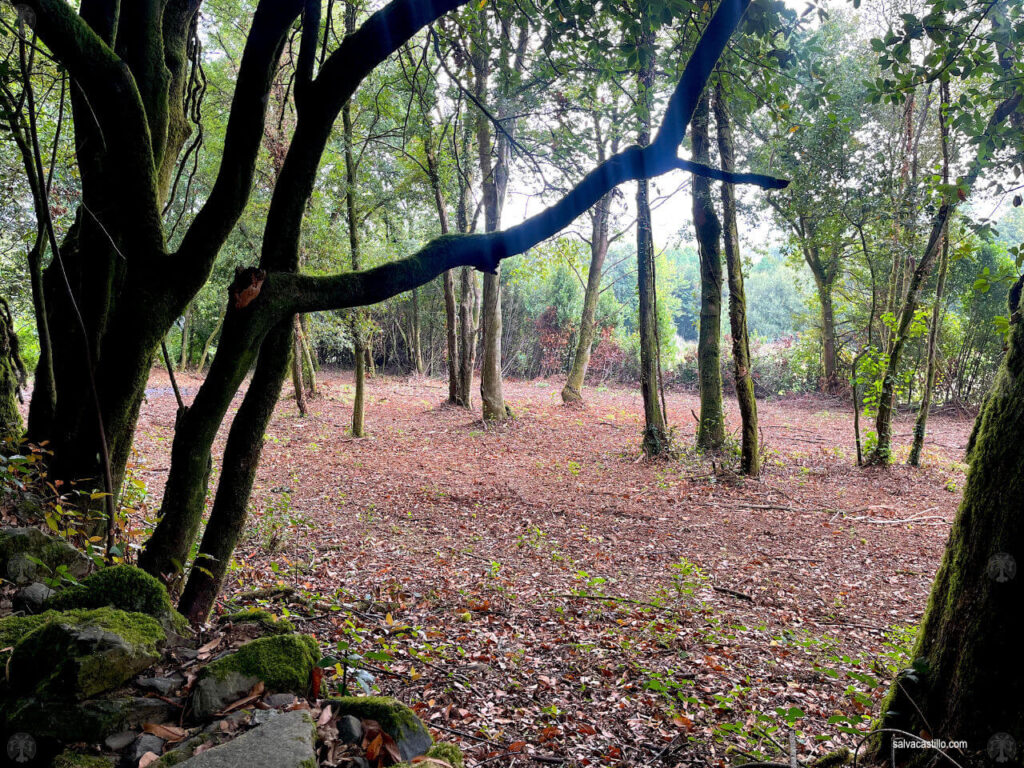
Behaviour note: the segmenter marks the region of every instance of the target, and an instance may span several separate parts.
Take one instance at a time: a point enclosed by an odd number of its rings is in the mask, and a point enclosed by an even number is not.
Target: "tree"
[[[112,436],[111,465],[121,479],[152,353],[173,322],[204,283],[217,252],[238,219],[250,191],[255,160],[263,132],[266,98],[284,42],[296,18],[303,16],[295,82],[296,125],[268,210],[259,266],[239,271],[231,286],[222,336],[207,379],[177,424],[160,522],[139,560],[151,573],[170,574],[183,569],[203,512],[213,438],[246,373],[255,364],[254,374],[228,433],[222,470],[196,567],[192,569],[179,604],[194,621],[207,616],[244,523],[265,429],[287,372],[295,314],[368,305],[424,284],[452,267],[470,266],[493,273],[501,262],[556,233],[622,182],[695,167],[675,155],[703,85],[749,0],[725,0],[716,11],[670,99],[661,125],[651,145],[624,149],[596,168],[556,203],[507,231],[436,238],[414,255],[366,271],[329,275],[298,274],[298,246],[303,216],[332,127],[361,80],[419,30],[462,3],[457,0],[394,0],[369,18],[317,64],[321,25],[319,2],[264,0],[257,5],[239,71],[218,179],[173,254],[167,252],[159,212],[187,129],[180,97],[187,61],[181,55],[199,3],[173,0],[120,5],[84,0],[80,16],[61,0],[29,0],[40,39],[77,80],[83,97],[73,97],[81,139],[107,151],[79,156],[85,204],[72,237],[65,239],[62,264],[75,275],[98,363],[82,360],[83,346],[73,324],[50,324],[60,352],[55,425],[58,477],[94,477],[97,423],[77,417],[87,410],[80,392],[68,388],[72,359],[96,374],[103,424]],[[734,180],[776,185],[775,180],[740,174]]]
[[[710,181],[706,178],[694,174],[693,183],[693,220],[699,248],[701,281],[700,304],[700,319],[697,356],[698,360],[700,407],[696,444],[702,450],[718,452],[725,444],[725,430],[720,361],[720,343],[722,280],[721,239],[722,228],[712,198]],[[706,164],[710,163],[710,137],[709,132],[710,94],[706,92],[701,97],[694,115],[691,136],[695,162]]]
[[[6,300],[0,296],[0,446],[9,447],[20,440],[22,433],[22,421],[18,406],[21,400],[20,391],[26,380],[26,371],[19,355],[18,338],[15,330],[13,316]]]
[[[757,410],[749,345],[742,260],[740,254],[734,190],[730,184],[723,182],[721,192],[722,200],[723,249],[726,258],[729,292],[729,314],[732,343],[735,389],[742,421],[741,452],[741,472],[754,477],[759,476],[760,468]],[[714,109],[716,120],[716,131],[722,171],[733,172],[735,168],[735,156],[731,122],[721,76],[718,77],[714,95]]]

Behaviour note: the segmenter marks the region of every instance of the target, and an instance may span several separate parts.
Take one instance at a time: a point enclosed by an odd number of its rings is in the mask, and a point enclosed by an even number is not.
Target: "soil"
[[[697,395],[669,391],[666,408],[682,453],[671,461],[640,461],[641,400],[638,392],[620,387],[587,387],[582,408],[561,405],[561,380],[507,381],[504,390],[516,417],[503,425],[483,425],[478,413],[446,405],[444,381],[377,376],[368,383],[367,438],[348,437],[353,389],[349,372],[323,372],[308,417],[299,418],[289,383],[268,430],[247,530],[218,611],[237,606],[240,593],[284,584],[297,590],[275,605],[319,638],[326,654],[373,653],[359,661],[380,689],[413,705],[441,737],[461,743],[472,763],[600,765],[727,765],[753,755],[786,759],[789,727],[796,730],[801,761],[858,741],[852,730],[866,731],[894,672],[907,661],[913,626],[920,621],[964,483],[963,453],[973,422],[967,415],[934,415],[921,469],[904,466],[914,415],[897,415],[893,468],[857,468],[849,402],[812,397],[759,402],[766,468],[758,481],[735,475],[736,456],[711,459],[692,454]],[[167,471],[176,405],[164,372],[154,372],[140,421],[132,477],[145,481],[149,493],[140,508],[155,513]],[[187,402],[201,381],[180,375]],[[739,414],[729,402],[727,427],[738,436]],[[343,676],[350,687],[359,675],[350,669]]]

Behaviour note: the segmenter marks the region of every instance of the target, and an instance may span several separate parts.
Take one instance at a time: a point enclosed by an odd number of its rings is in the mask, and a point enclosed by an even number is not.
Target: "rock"
[[[59,577],[65,574],[77,579],[85,577],[93,567],[91,560],[64,540],[48,535],[36,528],[28,527],[22,528],[0,527],[0,573],[17,584],[24,584],[32,581],[34,577]]]
[[[49,612],[40,615],[44,623],[21,638],[14,647],[8,663],[10,687],[15,693],[45,699],[87,698],[119,686],[158,660],[165,637],[164,631],[154,619],[140,613],[128,613],[110,608],[89,611],[79,610],[56,613]]]
[[[144,689],[153,691],[166,697],[176,690],[181,686],[182,681],[174,678],[158,677],[140,677],[135,681],[138,686]]]
[[[96,699],[84,702],[43,700],[28,698],[5,704],[3,708],[3,724],[0,731],[30,733],[38,741],[60,741],[64,743],[101,743],[109,736],[129,728],[127,701],[123,699]]]
[[[32,614],[41,613],[44,609],[44,603],[54,594],[54,590],[40,582],[33,582],[18,591],[15,595],[13,601],[14,610]]]
[[[109,606],[123,611],[146,614],[158,620],[166,630],[181,633],[188,632],[188,621],[172,607],[166,588],[158,580],[139,568],[127,565],[119,565],[99,570],[78,584],[61,590],[48,601],[47,607],[55,610],[88,609]]]
[[[108,749],[117,752],[124,750],[136,740],[138,734],[131,730],[125,730],[107,737],[104,742]]]
[[[177,765],[181,768],[273,768],[308,768],[316,765],[315,742],[315,726],[307,711],[280,712],[264,724],[245,733],[228,743],[206,750]]]
[[[435,760],[441,760],[452,766],[452,768],[464,768],[465,764],[464,756],[461,749],[457,745],[447,742],[443,742],[434,745],[427,751],[426,756]]]
[[[373,720],[378,722],[383,730],[393,738],[399,749],[402,761],[407,762],[429,750],[433,743],[432,737],[424,724],[412,710],[394,699],[383,697],[367,696],[369,697],[343,697],[326,701],[338,715],[351,715],[361,720]]]
[[[247,609],[231,614],[224,615],[219,619],[223,623],[230,623],[236,625],[256,625],[263,634],[271,635],[278,634],[291,634],[295,632],[295,627],[289,620],[276,617],[268,611],[260,609]]]
[[[202,671],[193,691],[192,708],[198,718],[208,717],[248,693],[256,683],[262,681],[268,691],[306,695],[311,684],[312,671],[320,656],[316,641],[311,637],[299,635],[280,635],[253,640],[235,651],[212,662]]]
[[[162,754],[165,741],[154,734],[148,733],[141,733],[132,746],[129,756],[133,762],[132,765],[137,765],[141,757],[147,752],[152,752],[158,755]]]
[[[200,720],[211,717],[235,701],[245,696],[261,680],[257,676],[245,674],[229,669],[222,674],[206,674],[198,681],[193,690],[191,701],[193,715]]]
[[[276,693],[268,696],[264,699],[264,703],[270,707],[276,709],[288,707],[295,703],[297,699],[295,695],[286,693]]]
[[[336,725],[339,740],[344,743],[349,744],[359,743],[362,739],[364,730],[359,719],[351,715],[345,715],[337,720]]]

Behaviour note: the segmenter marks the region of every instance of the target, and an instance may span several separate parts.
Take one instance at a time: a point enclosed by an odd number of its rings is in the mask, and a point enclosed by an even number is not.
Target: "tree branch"
[[[216,255],[238,220],[248,200],[265,123],[267,99],[288,30],[303,8],[303,0],[261,0],[254,17],[241,62],[224,143],[224,150],[218,175],[208,199],[196,216],[182,240],[178,252],[196,263],[197,269],[181,270],[184,281],[182,291],[190,296],[205,282]]]
[[[272,316],[260,322],[271,322],[285,314],[351,307],[375,303],[424,284],[446,270],[459,266],[472,266],[483,271],[494,272],[502,259],[521,253],[560,231],[622,182],[655,176],[680,167],[693,171],[692,164],[675,156],[697,100],[715,64],[751,0],[722,0],[688,63],[673,96],[654,143],[644,148],[632,146],[616,154],[596,167],[558,202],[516,226],[504,231],[485,234],[447,236],[435,239],[413,256],[366,271],[330,276],[304,276],[282,273],[273,273],[264,286],[260,304],[270,307]],[[745,182],[784,186],[782,181],[754,174],[737,174]]]

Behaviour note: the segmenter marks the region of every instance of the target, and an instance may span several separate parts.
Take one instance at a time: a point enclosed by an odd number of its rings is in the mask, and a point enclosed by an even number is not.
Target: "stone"
[[[141,677],[136,679],[136,684],[140,687],[147,690],[151,690],[163,696],[168,696],[182,685],[182,681],[174,678],[160,677]]]
[[[425,725],[413,711],[396,700],[386,697],[368,696],[366,697],[345,697],[327,700],[324,704],[329,704],[338,715],[351,715],[361,720],[373,720],[379,723],[382,729],[392,737],[397,745],[403,762],[411,761],[415,757],[425,754],[432,746],[433,740]]]
[[[225,615],[220,618],[221,623],[230,623],[236,625],[256,625],[262,633],[270,635],[277,634],[291,634],[295,632],[295,627],[289,620],[277,617],[268,611],[261,609],[250,609]]]
[[[241,735],[229,742],[202,752],[177,765],[181,768],[274,768],[312,768],[316,767],[315,740],[316,734],[315,725],[308,712],[296,710],[291,712],[280,712],[263,724]],[[156,765],[169,765],[166,758]]]
[[[54,590],[40,582],[32,582],[18,591],[13,598],[13,610],[33,614],[43,612],[45,602],[54,594]]]
[[[113,751],[118,752],[122,751],[134,742],[138,735],[135,731],[129,730],[125,730],[107,737],[104,742],[107,748]]]
[[[305,695],[311,685],[312,671],[320,657],[318,646],[313,638],[301,635],[279,635],[257,639],[243,645],[239,649],[212,662],[203,669],[193,690],[192,707],[196,717],[207,718],[247,694],[257,682],[263,682],[267,691]]]
[[[87,698],[119,686],[157,661],[166,638],[164,631],[153,618],[139,613],[128,613],[110,608],[88,611],[72,611],[41,614],[46,622],[24,636],[15,644],[8,663],[10,688],[14,693],[44,699]]]
[[[141,733],[132,745],[129,756],[136,766],[141,757],[147,752],[152,752],[158,755],[162,754],[165,741],[156,735],[149,733]]]
[[[173,608],[165,586],[152,576],[139,568],[128,565],[118,565],[99,570],[78,584],[61,590],[48,601],[47,607],[55,610],[90,609],[109,606],[123,611],[146,614],[158,620],[166,631],[173,631],[180,634],[188,631],[188,621]]]
[[[364,732],[362,725],[359,719],[351,715],[344,715],[337,720],[336,725],[339,740],[344,743],[349,744],[353,744],[361,742]]]
[[[27,584],[36,577],[51,577],[58,580],[65,575],[78,579],[85,577],[93,569],[93,563],[87,556],[63,540],[49,535],[36,528],[30,527],[19,528],[5,527],[0,529],[0,574],[17,584]]]
[[[292,705],[297,701],[297,697],[295,695],[287,693],[276,693],[268,696],[264,699],[264,703],[272,708],[277,709],[288,707]]]
[[[229,669],[222,674],[206,674],[195,685],[191,699],[192,714],[198,719],[205,719],[211,717],[232,703],[245,696],[261,680],[257,676],[245,674]]]

